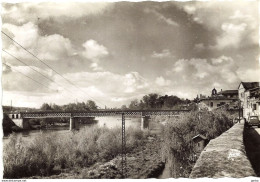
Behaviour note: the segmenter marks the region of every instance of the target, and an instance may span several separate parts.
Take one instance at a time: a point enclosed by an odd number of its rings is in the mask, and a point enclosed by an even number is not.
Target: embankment
[[[244,124],[238,123],[218,137],[210,141],[210,142],[205,148],[202,152],[193,169],[190,175],[190,178],[197,178],[204,177],[215,178],[228,177],[239,178],[251,176],[256,176],[251,164],[246,155],[245,147],[243,141]]]

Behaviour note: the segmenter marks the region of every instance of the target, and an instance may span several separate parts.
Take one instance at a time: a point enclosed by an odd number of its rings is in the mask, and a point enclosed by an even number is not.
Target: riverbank
[[[139,145],[127,154],[127,171],[126,178],[136,179],[155,178],[159,176],[162,172],[164,168],[164,163],[161,159],[161,145],[160,137],[155,134],[151,135],[147,135],[140,145]],[[49,176],[48,177],[36,176],[30,177],[30,179],[118,179],[122,178],[121,167],[121,156],[119,155],[111,160],[107,162],[99,162],[89,167],[81,168],[65,169],[58,174]]]
[[[3,146],[4,174],[4,178],[27,178],[33,176],[42,176],[40,177],[49,176],[68,170],[88,168],[95,164],[108,162],[121,154],[121,128],[116,128],[110,129],[106,127],[86,127],[79,131],[66,133],[58,135],[57,133],[41,133],[35,137],[29,142],[19,135],[13,134],[10,137],[10,141]],[[135,150],[140,146],[144,146],[147,140],[148,133],[144,132],[139,129],[129,127],[126,130],[126,152],[129,154]]]

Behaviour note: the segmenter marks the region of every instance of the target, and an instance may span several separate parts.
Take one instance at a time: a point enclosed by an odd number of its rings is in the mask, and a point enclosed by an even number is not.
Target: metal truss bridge
[[[70,118],[70,130],[72,130],[76,128],[76,123],[77,123],[76,119],[78,118],[89,117],[99,117],[120,116],[122,119],[122,153],[121,151],[122,159],[122,172],[123,178],[127,178],[126,164],[127,160],[126,159],[126,152],[125,119],[127,117],[141,117],[141,129],[144,129],[145,122],[148,121],[149,116],[166,116],[173,117],[178,116],[182,113],[188,112],[191,110],[97,110],[93,111],[69,111],[65,112],[61,111],[50,111],[30,112],[10,113],[8,114],[11,119],[18,120],[20,119],[22,123],[27,119],[34,118],[55,118],[66,117]]]

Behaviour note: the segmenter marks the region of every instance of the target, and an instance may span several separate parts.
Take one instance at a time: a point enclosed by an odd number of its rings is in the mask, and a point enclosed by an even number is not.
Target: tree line
[[[129,105],[128,106],[124,105],[122,105],[121,109],[141,109],[139,110],[146,109],[180,109],[184,106],[182,105],[187,105],[191,103],[191,101],[187,99],[182,99],[176,96],[172,95],[168,96],[168,95],[161,96],[161,95],[155,93],[151,93],[151,94],[146,95],[140,100],[136,99],[131,101]]]
[[[98,108],[98,107],[94,101],[90,100],[86,101],[88,102],[83,102],[71,103],[60,106],[60,105],[44,103],[42,105],[40,108],[41,111],[73,111],[84,111],[97,110]]]

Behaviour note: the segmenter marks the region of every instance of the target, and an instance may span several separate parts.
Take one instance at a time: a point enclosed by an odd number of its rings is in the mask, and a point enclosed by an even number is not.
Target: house
[[[217,94],[220,95],[221,95],[227,98],[233,98],[238,99],[238,90],[226,90],[222,91],[222,90]]]
[[[206,145],[207,145],[208,141],[207,137],[206,137],[203,135],[199,134],[197,135],[192,138],[193,144],[193,149],[195,153],[199,153],[203,150]]]
[[[232,106],[232,108],[236,108],[237,103],[238,99],[238,91],[236,90],[226,90],[222,91],[222,90],[218,93],[216,89],[214,88],[212,91],[211,96],[205,97],[203,97],[199,98],[199,108],[206,108],[209,110],[217,109],[218,108],[224,106]]]
[[[260,82],[242,82],[239,84],[238,91],[239,99],[243,114],[242,114],[244,118],[248,119],[249,116],[256,116],[254,115],[260,116],[260,102],[259,98],[260,92]]]

